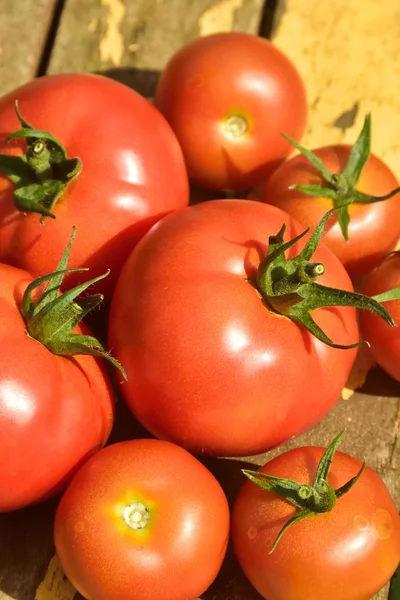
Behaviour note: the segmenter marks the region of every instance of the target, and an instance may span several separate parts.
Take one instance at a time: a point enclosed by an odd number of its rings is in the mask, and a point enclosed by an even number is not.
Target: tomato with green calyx
[[[105,444],[111,431],[114,413],[114,400],[111,385],[101,359],[107,359],[125,375],[122,368],[80,322],[103,299],[100,294],[90,295],[76,301],[77,296],[106,275],[95,278],[60,296],[60,289],[65,275],[72,272],[66,268],[73,238],[73,234],[56,271],[33,281],[29,273],[8,265],[0,264],[0,339],[2,350],[0,357],[0,484],[0,512],[7,512],[44,499],[60,491],[83,461]]]
[[[400,517],[388,490],[377,473],[349,455],[335,451],[342,435],[341,433],[325,451],[316,447],[301,447],[288,451],[267,463],[257,471],[243,470],[248,479],[238,494],[232,513],[232,537],[235,553],[244,572],[252,584],[265,599],[273,600],[368,600],[385,585],[395,571],[400,559]]]
[[[344,265],[352,278],[359,278],[372,270],[386,254],[395,247],[400,235],[400,222],[397,216],[399,195],[398,181],[388,167],[378,158],[370,153],[371,140],[370,127],[370,116],[367,115],[361,134],[353,147],[346,145],[332,145],[308,151],[293,140],[289,140],[301,153],[282,165],[267,182],[264,188],[262,197],[263,201],[284,209],[305,226],[315,227],[327,210],[333,206],[339,210],[328,222],[325,231],[324,242],[336,255]]]
[[[110,277],[97,283],[97,289],[109,297],[124,261],[143,234],[164,215],[188,204],[188,181],[182,153],[175,136],[163,117],[148,101],[126,86],[103,76],[88,74],[62,74],[42,77],[25,84],[0,99],[0,260],[42,276],[53,268],[53,256],[61,254],[67,243],[73,225],[81,232],[71,252],[71,267],[89,267],[95,277],[111,268]],[[83,281],[81,272],[70,272],[65,279],[65,287],[72,288]]]
[[[290,145],[280,134],[284,130],[297,140],[301,138],[306,124],[307,106],[304,85],[295,67],[281,51],[270,42],[258,36],[237,32],[229,32],[200,37],[188,43],[174,54],[162,72],[155,96],[155,104],[164,115],[175,132],[182,148],[190,178],[203,186],[218,190],[227,189],[234,190],[247,189],[261,182],[284,160],[291,150]]]
[[[148,439],[140,439],[111,445],[94,456],[82,467],[71,482],[59,504],[55,519],[54,532],[57,555],[66,574],[72,583],[85,598],[92,600],[194,600],[207,589],[217,575],[225,555],[229,534],[229,508],[224,492],[215,478],[199,461],[182,448],[168,442]]]
[[[360,324],[362,336],[368,341],[372,355],[377,363],[396,380],[400,382],[400,264],[400,252],[393,252],[384,259],[370,275],[365,283],[364,292],[369,296],[375,296],[389,310],[397,327],[393,328],[378,320],[364,314],[360,315]]]
[[[338,260],[320,241],[329,212],[310,236],[286,213],[272,206],[247,200],[216,200],[195,205],[166,217],[145,235],[124,266],[112,301],[109,328],[109,343],[127,370],[128,382],[121,387],[121,393],[138,420],[155,435],[183,445],[194,452],[229,456],[255,454],[277,445],[311,427],[332,408],[345,384],[354,361],[359,338],[355,307],[375,310],[390,323],[392,319],[384,308],[372,300],[354,292],[348,275]]]

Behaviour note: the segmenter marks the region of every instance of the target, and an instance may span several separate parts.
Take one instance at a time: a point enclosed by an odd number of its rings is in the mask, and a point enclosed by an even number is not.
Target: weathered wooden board
[[[374,152],[388,164],[400,178],[400,83],[400,2],[396,0],[307,0],[279,0],[275,15],[273,37],[274,43],[288,54],[294,61],[306,83],[310,109],[307,133],[303,141],[310,147],[323,145],[329,140],[335,143],[352,143],[361,128],[366,111],[372,113],[372,139]]]
[[[130,85],[147,96],[152,96],[159,72],[173,53],[183,44],[198,35],[204,35],[217,31],[237,30],[258,33],[264,0],[143,0],[139,1],[119,0],[68,0],[62,17],[59,31],[49,67],[50,72],[65,72],[86,71],[103,72]]]
[[[387,160],[400,176],[400,144],[396,141],[400,130],[400,117],[396,114],[400,69],[396,61],[400,29],[400,5],[397,0],[383,0],[378,5],[372,0],[278,0],[272,38],[294,60],[305,80],[309,96],[310,118],[305,143],[315,145],[336,141],[353,141],[366,110],[373,110],[374,152]],[[153,93],[159,71],[177,48],[194,36],[232,29],[257,32],[261,19],[263,0],[66,0],[55,45],[49,63],[49,72],[92,71],[102,72],[125,82],[150,97]],[[366,461],[381,474],[400,505],[400,448],[398,435],[400,418],[400,386],[375,369],[370,375],[362,393],[357,393],[349,400],[340,400],[333,412],[311,431],[284,447],[261,457],[251,457],[250,462],[260,463],[289,447],[301,444],[326,445],[342,428],[347,430],[340,448]],[[81,598],[65,578],[55,558],[52,540],[52,521],[56,505],[54,501],[9,515],[0,515],[0,600],[77,600]],[[55,3],[49,0],[0,0],[0,49],[9,44],[9,32],[15,24],[30,21],[22,9],[27,6],[36,16],[22,38],[19,33],[13,48],[7,48],[8,56],[12,57],[17,42],[22,39],[36,42],[14,62],[13,78],[4,79],[0,54],[0,93],[32,76],[40,59],[44,38]],[[260,600],[259,596],[246,581],[230,551],[221,574],[202,600]],[[208,465],[220,480],[232,502],[243,480],[240,470],[243,462],[225,459],[207,461]],[[117,426],[111,440],[128,439],[141,431],[121,402],[118,409]],[[21,67],[28,56],[34,65],[29,72]],[[387,588],[375,596],[374,600],[386,600]],[[42,38],[36,38],[38,31],[42,31]]]
[[[36,75],[42,56],[51,21],[56,7],[56,0],[0,0],[0,95],[29,80]]]

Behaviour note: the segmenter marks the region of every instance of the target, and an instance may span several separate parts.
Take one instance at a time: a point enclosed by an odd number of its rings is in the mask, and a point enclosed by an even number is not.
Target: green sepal
[[[327,221],[337,209],[333,208],[324,215],[299,254],[287,260],[285,252],[309,232],[309,228],[289,241],[284,242],[285,224],[277,234],[269,237],[269,245],[267,254],[260,264],[257,273],[255,281],[251,282],[260,293],[268,307],[278,313],[286,316],[305,328],[319,340],[332,347],[339,349],[350,349],[369,342],[361,341],[348,345],[336,344],[317,324],[311,315],[312,311],[322,307],[348,306],[373,312],[383,319],[391,326],[395,326],[393,319],[387,310],[374,298],[355,292],[333,288],[316,283],[316,279],[324,272],[324,265],[320,263],[310,262],[321,240]]]
[[[400,186],[384,196],[373,196],[359,192],[356,188],[362,172],[371,154],[371,115],[367,114],[360,134],[353,147],[344,170],[340,173],[331,173],[320,158],[311,151],[304,148],[294,140],[285,134],[282,134],[299,152],[303,154],[322,176],[324,185],[291,185],[288,189],[294,189],[309,196],[329,198],[333,203],[334,207],[338,209],[338,220],[344,239],[349,242],[349,226],[350,220],[349,205],[353,203],[366,204],[384,201],[389,199],[400,192]]]
[[[83,268],[73,269],[66,269],[71,248],[76,232],[74,227],[70,239],[56,270],[52,273],[39,277],[27,286],[21,304],[21,313],[24,319],[29,336],[37,340],[55,355],[72,356],[78,354],[87,354],[104,358],[116,367],[126,381],[126,374],[120,363],[105,350],[97,339],[88,335],[72,333],[76,326],[83,320],[86,315],[100,304],[103,300],[102,294],[88,295],[78,301],[74,300],[92,285],[103,279],[108,275],[109,271],[61,294],[61,288],[65,274],[87,271]],[[39,293],[39,297],[34,299],[32,294],[47,282],[46,288]]]
[[[19,157],[0,154],[0,172],[7,176],[15,185],[14,194],[14,202],[17,209],[21,212],[33,212],[42,215],[41,222],[46,217],[56,218],[52,210],[58,199],[62,196],[70,182],[79,174],[82,168],[82,164],[79,158],[68,158],[65,148],[51,133],[35,129],[21,117],[17,102],[15,109],[22,128],[7,137],[7,141],[22,138],[26,139],[26,149],[25,154]]]
[[[344,432],[341,432],[331,443],[325,451],[319,462],[313,485],[301,484],[296,481],[269,475],[263,472],[244,469],[242,471],[249,480],[266,491],[275,493],[298,509],[297,513],[287,521],[278,534],[269,552],[270,554],[274,551],[285,532],[301,520],[332,511],[339,499],[350,491],[360,478],[365,468],[364,462],[360,471],[344,485],[335,490],[327,481],[335,452]]]
[[[395,288],[374,296],[371,298],[375,301],[379,303],[387,302],[388,301],[400,299],[400,288]]]

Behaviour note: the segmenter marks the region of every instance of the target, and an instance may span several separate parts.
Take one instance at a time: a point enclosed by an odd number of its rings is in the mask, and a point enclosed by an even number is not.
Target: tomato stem
[[[322,307],[343,306],[349,306],[374,312],[392,326],[396,325],[389,312],[375,299],[356,292],[326,287],[316,282],[317,278],[324,273],[325,269],[323,263],[311,261],[323,235],[326,222],[337,209],[333,208],[326,213],[310,236],[303,249],[299,254],[288,260],[284,253],[301,239],[309,232],[308,228],[290,241],[284,242],[285,224],[276,235],[270,236],[267,254],[260,263],[255,280],[251,282],[256,288],[270,309],[291,319],[306,329],[321,341],[334,348],[343,349],[353,348],[367,342],[360,341],[350,345],[335,344],[317,324],[310,313],[314,310]]]
[[[340,488],[334,490],[327,480],[334,455],[337,447],[344,433],[342,431],[326,449],[318,465],[316,476],[313,485],[300,484],[296,481],[277,477],[258,471],[241,470],[250,481],[267,491],[276,493],[294,506],[298,511],[292,518],[288,520],[280,531],[271,548],[269,554],[274,551],[283,535],[287,530],[299,521],[314,515],[329,512],[335,507],[337,500],[350,491],[361,476],[366,466],[365,461],[356,475]]]
[[[338,219],[344,239],[349,242],[348,226],[350,222],[349,207],[352,203],[364,204],[384,201],[389,199],[400,192],[400,186],[384,196],[371,196],[358,191],[356,187],[364,167],[371,155],[371,115],[367,113],[361,132],[352,149],[347,165],[341,173],[331,173],[320,159],[311,151],[306,149],[287,135],[283,135],[298,151],[302,153],[313,166],[317,169],[324,179],[325,185],[294,185],[289,187],[310,196],[331,198],[334,206],[338,211]]]
[[[74,333],[75,328],[85,316],[103,301],[103,296],[99,294],[87,296],[76,303],[75,299],[90,286],[107,276],[109,272],[88,281],[62,294],[60,291],[65,274],[88,270],[84,268],[66,269],[71,248],[76,232],[75,226],[70,239],[56,270],[35,280],[26,288],[21,305],[21,313],[25,321],[28,334],[49,349],[53,354],[65,356],[73,356],[77,354],[88,354],[106,359],[118,369],[126,381],[126,374],[121,364],[106,351],[97,339],[92,336]],[[42,286],[48,281],[46,288],[35,301],[32,296],[33,292]]]
[[[131,528],[135,530],[139,530],[145,528],[149,522],[150,514],[148,509],[145,504],[139,502],[135,502],[126,506],[123,511],[123,518],[126,524]]]
[[[8,136],[7,141],[22,138],[26,139],[26,153],[19,157],[0,154],[0,171],[14,183],[14,203],[19,212],[33,212],[42,215],[41,222],[46,217],[55,218],[52,210],[57,201],[65,191],[70,182],[79,174],[82,168],[82,161],[78,158],[68,158],[66,151],[62,144],[49,132],[34,129],[20,114],[17,101],[15,105],[16,114],[22,128]]]

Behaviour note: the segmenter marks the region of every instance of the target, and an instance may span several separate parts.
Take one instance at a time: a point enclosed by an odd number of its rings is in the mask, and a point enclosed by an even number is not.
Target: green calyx
[[[358,342],[347,346],[334,343],[317,324],[311,315],[311,311],[322,307],[349,306],[373,312],[385,320],[390,326],[396,326],[388,311],[375,299],[359,293],[329,287],[316,283],[316,279],[324,272],[324,264],[310,261],[316,250],[324,232],[325,224],[336,209],[331,209],[324,216],[299,254],[290,259],[286,258],[285,251],[295,244],[308,233],[309,228],[288,242],[284,242],[285,224],[275,236],[270,236],[268,252],[264,259],[260,263],[255,280],[250,281],[260,294],[268,308],[279,314],[286,316],[306,329],[321,341],[334,348],[347,349],[358,346],[365,342]]]
[[[384,201],[399,193],[400,188],[395,189],[385,196],[373,196],[357,191],[356,187],[363,169],[371,154],[371,116],[367,114],[363,128],[357,140],[352,149],[347,165],[341,173],[332,174],[326,167],[321,159],[312,152],[304,148],[286,134],[282,134],[294,147],[304,155],[313,166],[317,169],[324,179],[324,185],[294,185],[289,188],[300,191],[310,196],[331,198],[334,206],[338,211],[338,221],[345,240],[349,240],[348,228],[350,220],[349,205],[353,203],[366,204]]]
[[[54,136],[48,132],[34,129],[29,123],[22,118],[16,101],[15,110],[21,126],[19,130],[8,136],[7,141],[19,138],[26,138],[26,153],[21,156],[11,156],[0,153],[0,172],[7,176],[15,185],[14,192],[14,202],[17,209],[21,212],[32,212],[42,215],[41,222],[46,217],[55,218],[55,215],[51,212],[57,201],[65,191],[70,182],[79,174],[82,168],[82,161],[78,158],[68,158],[65,148]]]
[[[25,321],[28,335],[42,344],[54,354],[64,356],[73,356],[79,354],[86,354],[103,358],[107,360],[119,370],[125,380],[127,380],[126,374],[120,363],[107,352],[96,338],[88,335],[72,333],[75,328],[89,312],[99,305],[103,300],[103,294],[86,296],[78,302],[74,300],[89,287],[107,276],[109,272],[88,281],[62,294],[60,292],[64,276],[69,273],[88,271],[84,268],[66,269],[73,240],[77,231],[74,227],[71,237],[55,272],[42,276],[35,280],[27,287],[22,300],[21,313]],[[43,292],[39,294],[39,299],[33,299],[32,293],[47,281],[48,283]]]
[[[270,554],[275,550],[284,533],[291,527],[300,521],[311,516],[329,512],[335,507],[336,502],[354,486],[364,471],[366,464],[363,463],[358,473],[341,487],[335,490],[327,481],[329,472],[336,449],[344,433],[342,431],[331,443],[326,450],[319,463],[315,479],[313,485],[305,485],[289,479],[280,478],[257,471],[241,470],[251,481],[266,491],[274,492],[294,506],[298,511],[281,529],[270,550]]]

